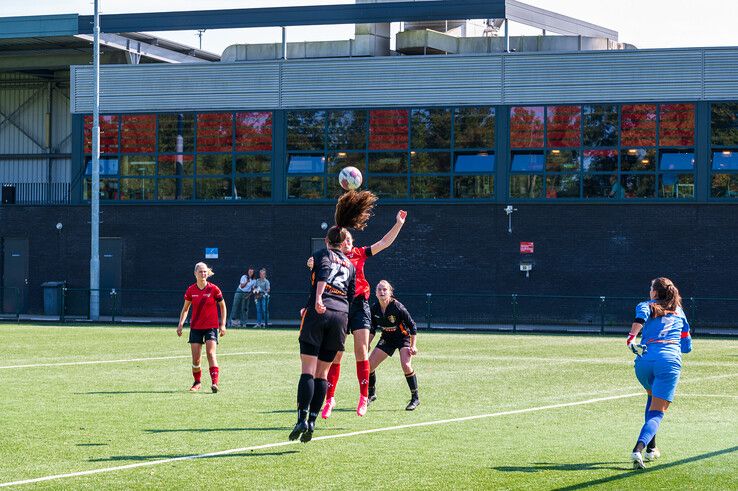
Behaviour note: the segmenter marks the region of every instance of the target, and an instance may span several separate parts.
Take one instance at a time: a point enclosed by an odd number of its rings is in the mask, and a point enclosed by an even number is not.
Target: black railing
[[[644,299],[639,297],[496,294],[406,293],[399,296],[421,329],[495,330],[517,332],[541,331],[554,332],[622,333],[628,330],[635,315],[635,306]],[[103,322],[126,322],[140,320],[169,323],[176,322],[183,304],[183,290],[163,289],[100,289],[100,315]],[[684,309],[694,332],[705,334],[738,335],[738,326],[731,320],[738,318],[738,298],[704,298],[688,297],[684,300]],[[55,305],[45,313],[44,319],[64,321],[89,320],[90,288],[67,288],[60,285],[55,295],[45,297],[45,301],[56,299]],[[273,292],[268,303],[270,323],[276,326],[299,325],[299,310],[307,302],[308,292]],[[3,292],[4,319],[42,318],[20,312],[21,292],[16,288],[4,288]],[[256,323],[256,307],[252,296],[248,301],[248,323]],[[224,292],[230,318],[235,291]]]
[[[28,182],[16,183],[6,182],[0,184],[0,188],[3,189],[3,204],[68,204],[70,201],[70,183],[64,182],[53,183],[43,182]]]

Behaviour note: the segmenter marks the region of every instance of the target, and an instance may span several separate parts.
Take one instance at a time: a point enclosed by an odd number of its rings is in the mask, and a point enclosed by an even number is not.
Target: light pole
[[[99,78],[99,38],[100,32],[98,0],[94,0],[93,57],[94,98],[93,105],[92,150],[92,177],[90,198],[91,202],[91,245],[90,268],[90,320],[99,321],[99,304],[100,294],[99,289],[100,271],[99,248],[99,217],[100,183],[99,163],[100,151],[99,102],[100,83]]]

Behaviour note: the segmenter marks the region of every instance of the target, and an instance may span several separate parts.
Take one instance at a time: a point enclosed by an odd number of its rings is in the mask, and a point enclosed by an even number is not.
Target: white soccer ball
[[[357,168],[352,166],[349,166],[342,169],[339,175],[339,182],[342,188],[346,190],[354,190],[361,186],[363,179],[361,172]]]

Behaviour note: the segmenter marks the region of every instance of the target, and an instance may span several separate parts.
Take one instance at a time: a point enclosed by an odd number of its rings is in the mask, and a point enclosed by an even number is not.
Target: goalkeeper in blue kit
[[[631,455],[634,469],[645,469],[644,460],[650,461],[659,457],[660,453],[656,445],[655,436],[665,412],[673,400],[676,388],[681,372],[681,354],[690,352],[692,348],[689,324],[682,308],[680,294],[673,282],[667,278],[661,277],[651,281],[650,301],[639,303],[636,307],[635,318],[626,342],[629,348],[636,352],[635,367],[636,377],[648,394],[645,412],[645,421]],[[641,344],[635,344],[635,337],[642,331]]]

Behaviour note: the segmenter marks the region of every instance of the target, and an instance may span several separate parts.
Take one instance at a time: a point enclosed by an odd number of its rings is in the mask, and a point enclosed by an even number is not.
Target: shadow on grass
[[[110,444],[105,443],[79,443],[75,445],[81,447],[87,447],[106,446]]]
[[[540,463],[535,463],[530,466],[503,466],[493,467],[494,470],[505,472],[523,472],[532,473],[542,471],[573,471],[596,470],[625,470],[630,468],[621,466],[617,467],[612,467],[616,464],[621,464],[621,462],[594,462],[590,463],[566,464]]]
[[[495,470],[506,472],[535,472],[547,470],[572,471],[587,470],[601,470],[605,469],[626,470],[625,472],[611,476],[593,480],[555,489],[557,491],[573,491],[587,488],[645,474],[652,472],[664,470],[674,467],[720,456],[738,451],[738,446],[733,446],[728,448],[712,452],[702,454],[667,463],[660,465],[656,464],[648,467],[644,470],[640,471],[635,471],[629,467],[604,467],[616,463],[610,462],[574,464],[559,464],[537,463],[532,466],[508,467],[494,467]]]
[[[280,409],[282,410],[262,411],[257,414],[296,414],[296,409]],[[370,405],[368,412],[395,412],[399,410],[404,408],[383,409],[375,408]],[[347,408],[334,408],[333,411],[335,413],[355,413],[357,409]]]
[[[184,391],[168,390],[163,390],[159,391],[153,390],[142,390],[140,391],[104,391],[82,392],[76,392],[75,395],[117,395],[140,394],[169,394],[176,393]]]
[[[150,455],[129,455],[113,456],[105,458],[89,459],[88,462],[107,462],[130,461],[153,461],[163,459],[174,459],[186,457],[191,457],[192,460],[197,459],[227,458],[236,457],[257,457],[280,456],[298,453],[297,449],[288,451],[274,452],[248,452],[236,453],[198,457],[192,457],[192,454],[172,454]]]
[[[146,433],[152,434],[165,433],[188,432],[202,433],[213,432],[226,432],[249,431],[288,431],[292,430],[292,426],[286,427],[262,427],[218,428],[193,428],[171,429],[147,429],[143,431]]]

